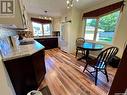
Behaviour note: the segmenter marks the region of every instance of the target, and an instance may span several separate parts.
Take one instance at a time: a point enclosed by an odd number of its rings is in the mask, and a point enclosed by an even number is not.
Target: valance
[[[108,5],[108,6],[97,9],[83,14],[83,18],[88,17],[97,17],[108,13],[119,9],[123,7],[124,5],[124,1],[121,1],[114,4],[110,5]]]
[[[44,19],[35,18],[31,18],[31,21],[39,23],[48,24],[46,23],[51,23],[53,21]]]

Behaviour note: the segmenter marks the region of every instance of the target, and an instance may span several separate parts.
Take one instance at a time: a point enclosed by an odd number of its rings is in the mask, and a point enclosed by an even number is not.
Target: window
[[[114,33],[117,22],[119,15],[119,11],[117,12],[115,12],[108,15],[104,16],[100,18],[98,24],[98,28],[96,40],[102,42],[106,42],[111,43],[113,41]]]
[[[112,43],[114,35],[115,28],[117,23],[118,17],[119,19],[119,14],[120,12],[118,11],[116,12],[114,12],[109,14],[95,19],[96,18],[92,19],[86,19],[85,35],[85,39],[88,40],[94,40],[98,42]]]
[[[86,19],[86,23],[85,32],[85,39],[88,40],[94,40],[94,34],[96,26],[96,19]]]
[[[50,34],[51,31],[50,24],[43,24],[44,34],[45,35],[50,35],[51,33]]]
[[[32,21],[33,29],[34,36],[44,36],[51,35],[51,25],[49,24],[44,24],[33,22]]]
[[[42,25],[38,23],[32,22],[33,28],[34,36],[42,36],[43,35],[42,30]]]

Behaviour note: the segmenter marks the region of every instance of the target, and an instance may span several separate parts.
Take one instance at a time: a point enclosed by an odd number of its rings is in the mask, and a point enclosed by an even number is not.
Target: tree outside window
[[[49,24],[44,24],[40,23],[32,22],[33,28],[33,32],[34,36],[44,36],[51,35],[51,25]]]
[[[39,23],[32,22],[33,28],[33,32],[34,36],[42,36],[43,34],[42,27],[43,26]]]
[[[51,33],[51,31],[50,24],[43,24],[44,34],[45,35],[50,35]]]
[[[89,19],[86,19],[86,27],[85,31],[89,31],[88,30],[87,28],[88,25],[92,27],[96,27],[97,29],[97,31],[94,30],[94,34],[97,34],[95,35],[96,41],[110,43],[112,43],[114,35],[115,28],[119,17],[119,13],[121,12],[118,11],[116,12],[114,12],[107,15],[103,16],[98,19],[98,23],[97,20],[93,19],[87,24],[87,20]],[[85,34],[86,36],[85,36],[87,39],[87,32]],[[88,39],[87,40],[91,39],[90,38]],[[96,24],[97,23],[99,24]]]
[[[96,26],[96,24],[97,20],[95,19],[86,19],[86,25],[85,30],[86,28],[85,33],[85,39],[88,40],[94,40],[94,34]]]

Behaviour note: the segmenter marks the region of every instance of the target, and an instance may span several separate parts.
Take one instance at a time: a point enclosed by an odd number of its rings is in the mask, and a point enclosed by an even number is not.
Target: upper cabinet
[[[1,6],[2,4],[4,7],[2,9],[4,10],[0,10],[0,24],[7,25],[14,25],[18,28],[16,29],[23,29],[28,28],[27,13],[25,9],[25,7],[22,2],[22,0],[12,0],[12,2],[8,2],[9,6],[8,8],[8,6],[6,3],[7,6],[4,6],[5,5],[4,3],[6,2],[0,2]],[[12,10],[12,14],[11,12]],[[5,11],[4,9],[5,8]]]
[[[61,22],[61,18],[54,18],[53,21],[53,31],[60,31]]]

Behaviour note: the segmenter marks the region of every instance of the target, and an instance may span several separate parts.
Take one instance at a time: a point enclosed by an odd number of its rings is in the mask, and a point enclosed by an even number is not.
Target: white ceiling
[[[67,11],[68,9],[67,10],[66,0],[23,0],[24,5],[25,3],[26,9],[28,12],[29,13],[37,14],[40,15],[55,16],[61,16],[62,14],[63,13]],[[83,10],[83,9],[88,7],[89,6],[105,1],[107,0],[79,0],[79,2],[75,2],[77,1],[75,0],[74,1],[73,5],[78,8]],[[44,12],[45,10],[49,12],[46,13]]]

